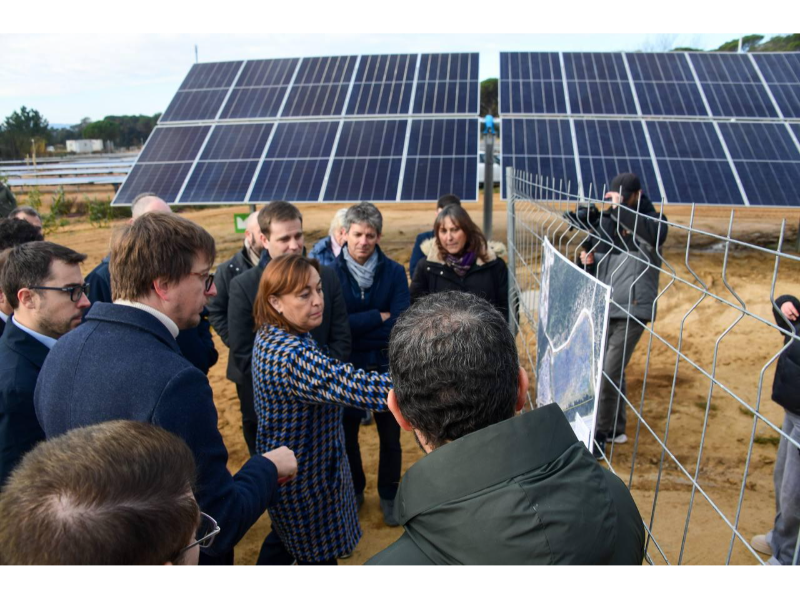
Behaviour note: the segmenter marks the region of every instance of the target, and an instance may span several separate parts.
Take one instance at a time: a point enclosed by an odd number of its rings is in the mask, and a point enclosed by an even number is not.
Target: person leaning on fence
[[[391,336],[389,355],[393,388],[388,397],[388,407],[404,431],[412,431],[426,455],[407,470],[401,482],[395,504],[397,517],[406,530],[400,539],[368,562],[379,565],[482,564],[642,564],[645,527],[628,489],[616,475],[600,467],[574,433],[560,407],[555,403],[515,416],[526,402],[529,380],[520,364],[515,340],[502,316],[486,301],[462,292],[445,292],[420,299],[397,320]]]
[[[783,435],[780,440],[774,474],[776,513],[773,527],[766,535],[756,535],[750,543],[755,550],[771,556],[768,563],[782,565],[798,565],[800,560],[798,548],[798,532],[800,528],[800,342],[784,333],[785,349],[778,358],[773,384],[772,399],[784,409]],[[773,310],[776,321],[782,330],[800,337],[800,300],[793,296],[785,295],[774,301],[780,310]]]
[[[607,442],[626,443],[626,407],[622,395],[626,394],[624,371],[644,330],[644,325],[656,318],[656,298],[659,292],[660,248],[666,240],[668,229],[666,217],[659,214],[642,190],[639,178],[631,173],[622,173],[613,178],[605,198],[611,200],[611,207],[599,215],[597,221],[585,229],[595,234],[585,241],[579,257],[583,265],[596,265],[596,277],[602,282],[611,286],[611,302],[609,306],[609,319],[596,426],[595,454],[599,457]]]
[[[419,233],[415,241],[410,258],[409,269],[409,276],[413,278],[416,267],[419,261],[425,258],[427,251],[423,251],[422,244],[434,237],[434,230]],[[452,205],[461,205],[461,201],[459,197],[454,194],[446,194],[437,199],[436,212],[437,216],[446,207]]]
[[[339,278],[347,309],[353,342],[350,360],[355,367],[371,372],[388,373],[388,349],[391,330],[398,317],[409,307],[410,299],[407,279],[404,268],[384,254],[379,245],[384,218],[374,204],[363,202],[352,206],[347,210],[344,221],[347,237],[346,243],[334,265]],[[402,455],[399,425],[388,411],[374,414],[380,442],[377,488],[385,523],[390,526],[399,525],[394,516],[394,502],[401,473]],[[348,407],[342,412],[345,442],[357,500],[363,504],[366,484],[359,442],[359,428],[365,415],[363,410]]]
[[[191,449],[198,466],[198,501],[201,509],[218,520],[222,530],[213,547],[201,552],[201,564],[233,564],[233,548],[270,505],[279,499],[278,478],[294,476],[297,464],[291,450],[284,447],[251,457],[233,477],[228,470],[228,453],[218,427],[218,416],[208,378],[182,355],[175,339],[180,330],[196,326],[208,297],[215,293],[211,271],[216,252],[214,238],[199,225],[171,213],[153,212],[140,216],[117,233],[112,244],[110,268],[114,303],[99,303],[90,312],[85,323],[59,340],[45,360],[36,386],[34,401],[40,424],[48,438],[88,424],[119,419],[149,422],[181,436]]]
[[[179,437],[150,424],[119,420],[76,429],[42,443],[28,453],[9,479],[0,496],[0,565],[197,565],[200,546],[208,546],[218,531],[213,520],[201,513],[193,492],[195,485],[195,461],[189,448]]]
[[[17,201],[14,195],[6,184],[4,180],[0,177],[0,218],[6,218],[17,205]]]
[[[505,253],[505,246],[498,242],[487,242],[482,232],[460,205],[449,205],[439,212],[434,225],[434,237],[422,243],[422,248],[428,255],[417,264],[410,288],[412,302],[426,295],[449,291],[461,291],[468,292],[487,300],[508,320],[509,316],[508,289],[508,268],[500,255]]]
[[[258,425],[257,449],[288,443],[297,451],[299,476],[282,488],[280,501],[269,508],[273,528],[262,546],[257,564],[290,564],[295,560],[303,564],[337,564],[337,558],[352,554],[361,536],[353,484],[344,445],[342,426],[342,406],[384,412],[391,381],[386,374],[366,372],[331,357],[320,349],[310,333],[322,324],[325,300],[318,261],[290,252],[272,260],[260,280],[254,311],[257,332],[254,345],[252,369]]]
[[[343,246],[346,242],[346,231],[344,227],[344,219],[347,209],[339,209],[335,214],[331,222],[328,235],[317,242],[309,253],[308,257],[318,260],[321,266],[329,266],[333,265],[336,259],[340,254]]]

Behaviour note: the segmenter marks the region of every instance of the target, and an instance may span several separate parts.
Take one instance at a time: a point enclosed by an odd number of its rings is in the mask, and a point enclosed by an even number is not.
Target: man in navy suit
[[[0,278],[8,254],[7,250],[21,244],[31,241],[43,241],[43,236],[41,232],[41,228],[37,228],[26,221],[14,218],[8,218],[4,219],[0,219]],[[6,323],[13,312],[11,304],[6,299],[0,287],[0,336],[2,336]]]
[[[233,548],[279,494],[278,480],[292,478],[298,465],[292,451],[285,447],[251,457],[234,477],[227,470],[228,454],[217,426],[217,414],[208,378],[181,354],[176,339],[180,330],[197,326],[207,299],[216,293],[210,271],[215,259],[215,240],[201,226],[171,213],[150,212],[134,220],[116,236],[112,246],[110,266],[114,303],[97,303],[82,326],[59,341],[51,351],[41,371],[35,394],[36,414],[48,438],[75,428],[110,420],[121,419],[150,422],[178,435],[190,446],[197,464],[197,499],[202,511],[215,517],[221,529],[213,546],[202,551],[200,564],[233,564]]]
[[[9,251],[0,284],[4,295],[15,312],[9,319],[0,341],[0,486],[25,454],[45,436],[36,418],[33,399],[37,378],[46,356],[59,338],[80,324],[83,313],[90,306],[79,265],[87,257],[61,245],[40,241],[20,245]]]
[[[202,309],[200,322],[195,326],[181,331],[178,336],[177,342],[183,355],[195,366],[206,374],[218,360],[218,353],[214,346],[210,328],[207,308]],[[112,302],[111,279],[109,270],[110,256],[106,256],[96,268],[87,276],[86,280],[90,285],[89,298],[92,304],[99,302]],[[151,193],[145,193],[137,196],[131,205],[132,221],[149,212],[161,212],[172,213],[169,205],[161,199]]]

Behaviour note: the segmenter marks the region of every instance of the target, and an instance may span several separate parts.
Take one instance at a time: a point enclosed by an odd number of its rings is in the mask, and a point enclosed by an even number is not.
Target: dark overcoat
[[[0,485],[2,485],[25,453],[46,437],[36,418],[33,400],[35,386],[41,368],[48,353],[47,347],[14,324],[10,318],[0,339]]]
[[[36,413],[48,439],[75,428],[116,419],[124,419],[152,423],[180,436],[192,450],[197,466],[197,497],[201,510],[216,519],[222,529],[207,553],[216,556],[228,554],[271,503],[278,501],[277,471],[274,464],[260,455],[255,455],[232,477],[227,468],[228,454],[217,426],[217,414],[210,385],[206,376],[184,358],[168,329],[153,315],[133,307],[104,303],[94,305],[85,323],[60,339],[51,351],[42,369],[35,393]]]
[[[214,279],[217,293],[209,302],[207,307],[211,324],[226,346],[229,346],[228,333],[228,309],[230,284],[231,280],[254,266],[251,262],[247,248],[245,246],[230,259],[219,265],[216,270]]]

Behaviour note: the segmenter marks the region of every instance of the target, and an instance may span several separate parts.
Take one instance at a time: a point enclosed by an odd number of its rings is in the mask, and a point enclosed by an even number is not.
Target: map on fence
[[[559,404],[577,436],[590,450],[594,432],[605,343],[610,287],[601,283],[571,262],[553,247],[549,240],[545,240],[542,264],[537,343],[537,405],[541,406],[555,402]]]

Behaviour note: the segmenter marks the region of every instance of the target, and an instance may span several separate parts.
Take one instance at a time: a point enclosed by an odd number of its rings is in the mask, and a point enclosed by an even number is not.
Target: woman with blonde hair
[[[261,279],[253,311],[257,329],[252,362],[256,411],[258,418],[257,448],[272,448],[275,440],[294,449],[298,464],[297,476],[282,487],[280,501],[269,508],[273,529],[262,546],[258,564],[285,564],[294,560],[303,564],[336,564],[336,558],[351,554],[361,536],[353,484],[345,449],[341,419],[343,406],[380,411],[386,411],[386,397],[392,386],[388,374],[368,373],[329,357],[318,348],[309,332],[321,323],[324,303],[318,261],[294,254],[287,254],[271,261]]]
[[[509,320],[508,293],[508,272],[506,264],[499,256],[505,253],[505,246],[496,242],[487,242],[482,232],[460,205],[451,205],[444,208],[437,216],[434,226],[434,237],[422,244],[422,250],[427,256],[418,262],[410,285],[411,304],[419,297],[444,291],[460,291],[472,293],[487,300]]]

